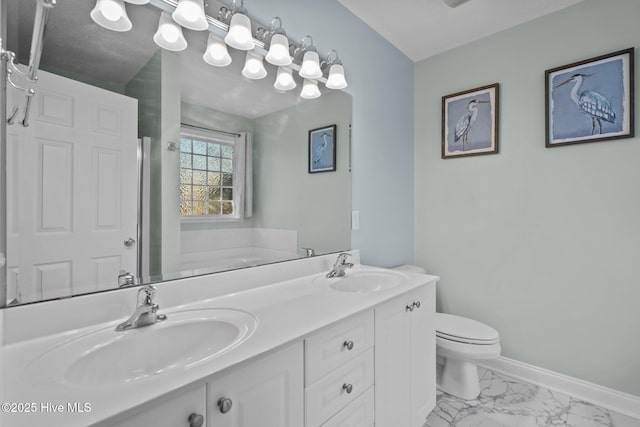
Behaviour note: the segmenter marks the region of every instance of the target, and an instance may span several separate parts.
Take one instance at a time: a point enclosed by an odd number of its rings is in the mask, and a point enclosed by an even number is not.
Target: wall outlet
[[[359,230],[360,228],[360,215],[359,211],[352,211],[352,216],[351,220],[352,230]]]

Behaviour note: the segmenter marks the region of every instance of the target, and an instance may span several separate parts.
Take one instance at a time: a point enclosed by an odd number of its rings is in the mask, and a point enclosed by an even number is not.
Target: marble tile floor
[[[481,391],[479,398],[472,401],[465,401],[438,391],[436,407],[429,416],[424,427],[522,427],[545,426],[574,427],[640,427],[640,421],[551,390],[518,380],[502,374],[480,368],[479,372]]]

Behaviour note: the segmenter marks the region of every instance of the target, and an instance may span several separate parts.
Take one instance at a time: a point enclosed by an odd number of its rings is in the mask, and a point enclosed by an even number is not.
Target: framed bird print
[[[442,97],[442,150],[441,157],[444,159],[467,156],[494,154],[498,152],[498,107],[499,83],[489,85],[448,95]]]
[[[308,131],[309,132],[308,145],[308,172],[313,173],[335,171],[336,169],[336,124]]]
[[[634,48],[615,52],[545,71],[546,113],[546,147],[550,147],[589,142],[634,137]]]

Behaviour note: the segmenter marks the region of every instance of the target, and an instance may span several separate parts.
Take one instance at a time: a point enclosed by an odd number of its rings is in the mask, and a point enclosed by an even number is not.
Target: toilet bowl
[[[482,323],[466,318],[454,315],[442,313],[435,313],[436,331],[436,352],[438,360],[442,361],[443,367],[437,378],[437,385],[441,391],[465,400],[473,400],[479,395],[480,390],[477,366],[477,361],[492,359],[499,357],[501,350],[498,331]],[[395,267],[399,270],[423,274],[427,272],[421,267],[409,265]]]
[[[438,382],[438,388],[444,392],[465,400],[475,399],[479,395],[480,390],[477,366],[477,361],[497,358],[501,351],[498,332],[494,329],[477,321],[454,315],[441,313],[436,313],[436,354],[445,362]]]

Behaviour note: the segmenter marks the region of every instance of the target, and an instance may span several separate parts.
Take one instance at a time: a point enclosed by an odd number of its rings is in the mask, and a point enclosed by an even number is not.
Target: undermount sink
[[[28,365],[24,374],[27,380],[35,385],[53,382],[82,386],[102,386],[141,380],[170,371],[189,368],[203,363],[223,354],[248,339],[256,328],[257,320],[253,315],[239,310],[225,309],[198,309],[167,312],[167,320],[148,326],[121,332],[115,331],[113,325],[85,334],[60,345],[43,354]]]
[[[397,287],[409,279],[404,274],[394,271],[379,269],[359,269],[347,269],[345,276],[334,278],[321,277],[315,280],[324,280],[334,291],[357,293],[366,293],[382,291]]]

